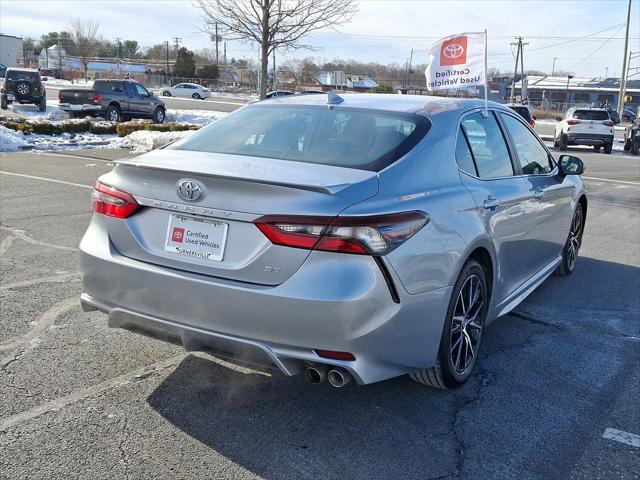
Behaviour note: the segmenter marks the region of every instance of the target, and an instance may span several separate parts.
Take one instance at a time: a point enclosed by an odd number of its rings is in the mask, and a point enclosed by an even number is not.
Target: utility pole
[[[553,62],[553,64],[551,76],[554,76],[555,72],[555,68],[557,57],[554,57]]]
[[[515,61],[514,71],[512,84],[510,96],[510,103],[514,103],[515,93],[515,86],[519,60],[521,49],[521,37],[518,37],[518,43],[511,43],[511,46],[517,45],[517,51]]]
[[[413,47],[410,52],[410,56],[408,64],[408,66],[406,74],[406,86],[407,90],[409,88],[410,78],[410,73],[412,65],[413,49]]]
[[[605,67],[605,79],[608,78],[608,68],[610,67]]]
[[[169,71],[169,41],[165,41],[166,45],[166,70],[165,83],[168,83]]]
[[[628,49],[629,33],[631,10],[631,0],[629,0],[628,3],[625,38],[623,60],[622,75],[620,83],[620,88],[618,102],[618,112],[622,112],[624,107],[624,100],[626,85],[628,70],[627,72],[628,58]]]
[[[224,54],[223,58],[224,62],[224,67],[225,77],[226,79],[227,67],[227,43],[226,40],[223,44],[224,50]]]
[[[176,50],[178,50],[180,46],[180,44],[182,40],[180,37],[173,37],[174,45]]]
[[[273,69],[273,90],[276,90],[276,60],[275,51],[276,49],[274,48],[272,53]]]
[[[565,98],[566,108],[564,109],[568,109],[570,105],[569,91],[570,81],[573,77],[573,75],[567,75],[567,80]]]
[[[119,77],[121,73],[120,71],[120,67],[121,47],[121,37],[116,37],[116,43],[117,47],[116,48],[117,66]]]
[[[528,45],[528,42],[522,42],[522,37],[519,37],[520,45],[520,55],[521,77],[521,101],[524,101],[526,94],[525,79],[524,64],[523,60],[524,54],[524,46]]]
[[[216,21],[215,23],[215,44],[216,62],[216,66],[218,66],[219,62],[219,54],[218,45],[219,41],[218,32],[218,25]]]

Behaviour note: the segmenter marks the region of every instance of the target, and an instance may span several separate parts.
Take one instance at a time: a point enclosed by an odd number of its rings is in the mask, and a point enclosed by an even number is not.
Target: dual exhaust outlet
[[[326,379],[334,388],[340,388],[351,382],[352,378],[348,371],[340,367],[330,367],[326,365],[319,364],[314,366],[308,366],[305,371],[305,377],[311,384],[318,384],[324,382]]]

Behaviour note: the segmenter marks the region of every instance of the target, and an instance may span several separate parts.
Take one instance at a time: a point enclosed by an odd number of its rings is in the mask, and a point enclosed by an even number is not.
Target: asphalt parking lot
[[[231,365],[202,354],[187,354],[176,347],[119,330],[108,330],[103,314],[81,312],[78,300],[81,290],[77,246],[90,217],[90,184],[125,152],[102,150],[58,154],[0,153],[0,479],[153,479],[437,479],[455,478],[634,479],[640,478],[640,177],[640,157],[574,152],[588,164],[584,175],[590,198],[583,248],[575,273],[567,278],[551,277],[513,312],[488,326],[476,374],[462,389],[447,392],[428,389],[405,377],[363,387],[350,385],[342,389],[310,385],[302,378],[285,378]]]

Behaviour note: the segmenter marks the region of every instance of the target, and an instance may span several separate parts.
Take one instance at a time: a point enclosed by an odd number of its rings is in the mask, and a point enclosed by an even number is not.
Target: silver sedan
[[[169,146],[120,163],[96,182],[93,194],[93,218],[81,243],[84,293],[81,298],[84,309],[106,312],[110,325],[182,345],[189,351],[203,351],[238,362],[279,370],[286,375],[304,374],[313,384],[327,380],[337,388],[351,381],[364,385],[408,373],[417,382],[440,388],[454,388],[465,382],[473,370],[488,322],[512,310],[551,274],[569,275],[575,268],[587,212],[587,198],[580,176],[584,168],[582,160],[565,154],[556,160],[523,119],[510,109],[491,102],[486,112],[481,101],[417,96],[330,93],[326,95],[294,96],[251,104]]]

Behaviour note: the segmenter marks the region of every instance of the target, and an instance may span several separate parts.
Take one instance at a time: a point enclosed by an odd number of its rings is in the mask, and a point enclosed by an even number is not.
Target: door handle
[[[544,197],[544,191],[540,189],[536,189],[533,195],[535,199],[540,200]]]
[[[491,195],[489,195],[485,201],[484,199],[483,205],[485,209],[490,209],[498,207],[501,203],[501,200]]]

